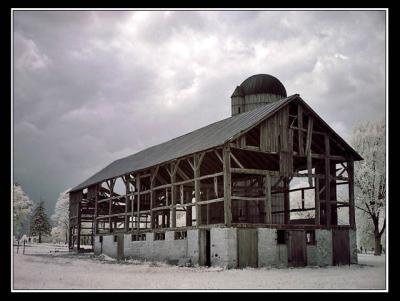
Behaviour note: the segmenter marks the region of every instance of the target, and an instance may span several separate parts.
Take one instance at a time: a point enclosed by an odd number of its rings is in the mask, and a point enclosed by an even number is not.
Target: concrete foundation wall
[[[356,230],[351,230],[350,228],[349,233],[349,239],[350,257],[350,263],[353,264],[357,264],[358,262],[358,258],[357,241]]]
[[[276,229],[262,228],[258,228],[258,262],[259,266],[274,266],[276,263],[275,257],[276,249]]]
[[[188,230],[187,233],[187,257],[190,258],[191,262],[193,265],[197,265],[199,260],[199,230]]]
[[[229,268],[233,268],[237,267],[237,228],[212,228],[210,233],[211,253],[211,265],[216,266]]]
[[[284,244],[277,244],[277,229],[262,228],[258,228],[258,264],[261,268],[263,266],[282,267],[287,266],[288,261],[287,246]]]
[[[307,265],[312,266],[318,266],[317,253],[317,246],[315,245],[307,245]]]
[[[179,259],[182,258],[187,257],[187,240],[174,240],[174,231],[165,231],[165,240],[154,240],[154,233],[146,233],[146,241],[131,241],[131,235],[129,234],[124,235],[124,257],[142,260],[157,261],[165,261],[173,264],[178,263]]]
[[[157,261],[164,261],[173,264],[177,264],[179,260],[186,260],[195,265],[199,265],[199,229],[187,230],[187,237],[183,240],[174,240],[175,231],[165,231],[165,240],[154,240],[154,233],[146,233],[146,241],[131,241],[131,234],[125,234],[123,237],[123,257],[127,257],[140,260]],[[238,264],[237,228],[212,228],[210,231],[210,249],[211,265],[229,268],[236,268]],[[288,249],[287,244],[277,244],[277,229],[263,228],[258,228],[257,233],[258,247],[257,245],[258,257],[258,267],[268,266],[283,267],[288,266]],[[332,238],[332,231],[315,229],[315,245],[307,245],[307,265],[314,266],[325,266],[332,265],[333,261]],[[118,243],[114,241],[114,235],[103,235],[103,244],[100,243],[100,236],[95,236],[94,243],[94,253],[98,255],[102,253],[117,259]],[[353,264],[357,263],[356,230],[349,230],[350,259]]]
[[[332,265],[333,262],[332,259],[333,252],[332,247],[332,231],[330,230],[315,230],[316,244],[316,246],[315,259],[313,259],[319,267],[320,266]]]
[[[103,243],[100,243],[100,236],[95,236],[94,246],[94,250],[95,254],[99,255],[101,253],[114,258],[117,258],[117,242],[114,242],[114,235],[103,235]]]

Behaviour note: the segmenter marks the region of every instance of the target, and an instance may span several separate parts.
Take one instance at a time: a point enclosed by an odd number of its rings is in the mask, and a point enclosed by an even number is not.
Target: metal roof
[[[150,147],[132,155],[116,160],[70,191],[78,190],[103,181],[112,178],[140,170],[194,153],[202,151],[222,145],[235,135],[247,129],[276,110],[299,95],[296,94],[291,96],[250,111],[224,119],[163,143]]]
[[[284,106],[293,100],[297,99],[304,103],[297,93],[293,95],[244,113],[233,116],[211,124],[196,130],[163,143],[150,147],[132,155],[116,160],[77,186],[71,189],[72,192],[101,182],[105,180],[148,168],[166,162],[185,156],[219,146],[221,146],[233,137],[250,128],[262,120],[267,118]],[[334,133],[355,155],[356,159],[362,158],[335,132],[328,126],[328,129]],[[323,120],[314,112],[319,119]]]

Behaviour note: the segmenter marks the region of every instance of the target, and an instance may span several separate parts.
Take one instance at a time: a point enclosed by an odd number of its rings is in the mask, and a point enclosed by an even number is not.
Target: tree
[[[55,227],[52,229],[56,228],[53,232],[52,230],[52,235],[60,237],[62,236],[65,237],[65,243],[69,242],[68,241],[69,219],[69,192],[70,188],[65,191],[60,193],[57,202],[55,206],[55,212],[52,216],[51,218],[54,223],[55,223]]]
[[[17,183],[13,185],[13,225],[14,235],[18,236],[21,229],[24,223],[27,219],[29,215],[32,211],[33,203],[30,199],[24,192],[21,186]]]
[[[35,236],[38,235],[39,239],[39,243],[41,243],[42,242],[41,237],[42,239],[42,235],[50,235],[51,233],[51,228],[44,206],[44,202],[40,201],[39,205],[35,208],[32,218],[31,223],[31,235]]]
[[[355,163],[354,180],[356,190],[356,208],[361,211],[364,218],[365,223],[372,223],[374,241],[375,241],[374,255],[381,255],[381,237],[385,230],[386,224],[385,207],[386,209],[386,165],[385,132],[385,120],[380,120],[376,122],[362,122],[353,129],[352,140],[352,145],[365,160]],[[370,224],[360,226],[367,230]]]

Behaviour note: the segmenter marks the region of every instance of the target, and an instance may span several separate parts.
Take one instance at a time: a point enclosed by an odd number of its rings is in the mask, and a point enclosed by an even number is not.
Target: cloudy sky
[[[260,11],[174,11],[151,12],[140,11],[14,11],[14,99],[14,178],[33,200],[45,199],[51,212],[60,192],[75,186],[113,161],[213,122],[230,116],[230,97],[235,87],[252,74],[263,73],[274,75],[285,85],[288,95],[298,93],[323,118],[348,141],[353,127],[358,121],[379,119],[385,115],[385,13],[374,11],[342,12]]]

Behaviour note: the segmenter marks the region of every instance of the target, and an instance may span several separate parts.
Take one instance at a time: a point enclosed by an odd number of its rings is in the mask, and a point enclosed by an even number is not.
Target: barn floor
[[[227,270],[220,268],[205,268],[201,267],[193,268],[172,266],[162,263],[149,263],[130,260],[118,263],[113,259],[88,253],[79,255],[68,252],[66,247],[62,245],[46,244],[32,244],[26,248],[24,256],[21,247],[18,255],[14,247],[14,289],[177,289],[262,289],[266,290],[279,289],[385,289],[385,257],[368,254],[359,254],[359,265],[320,268],[312,267],[289,269],[248,268],[240,270]]]

